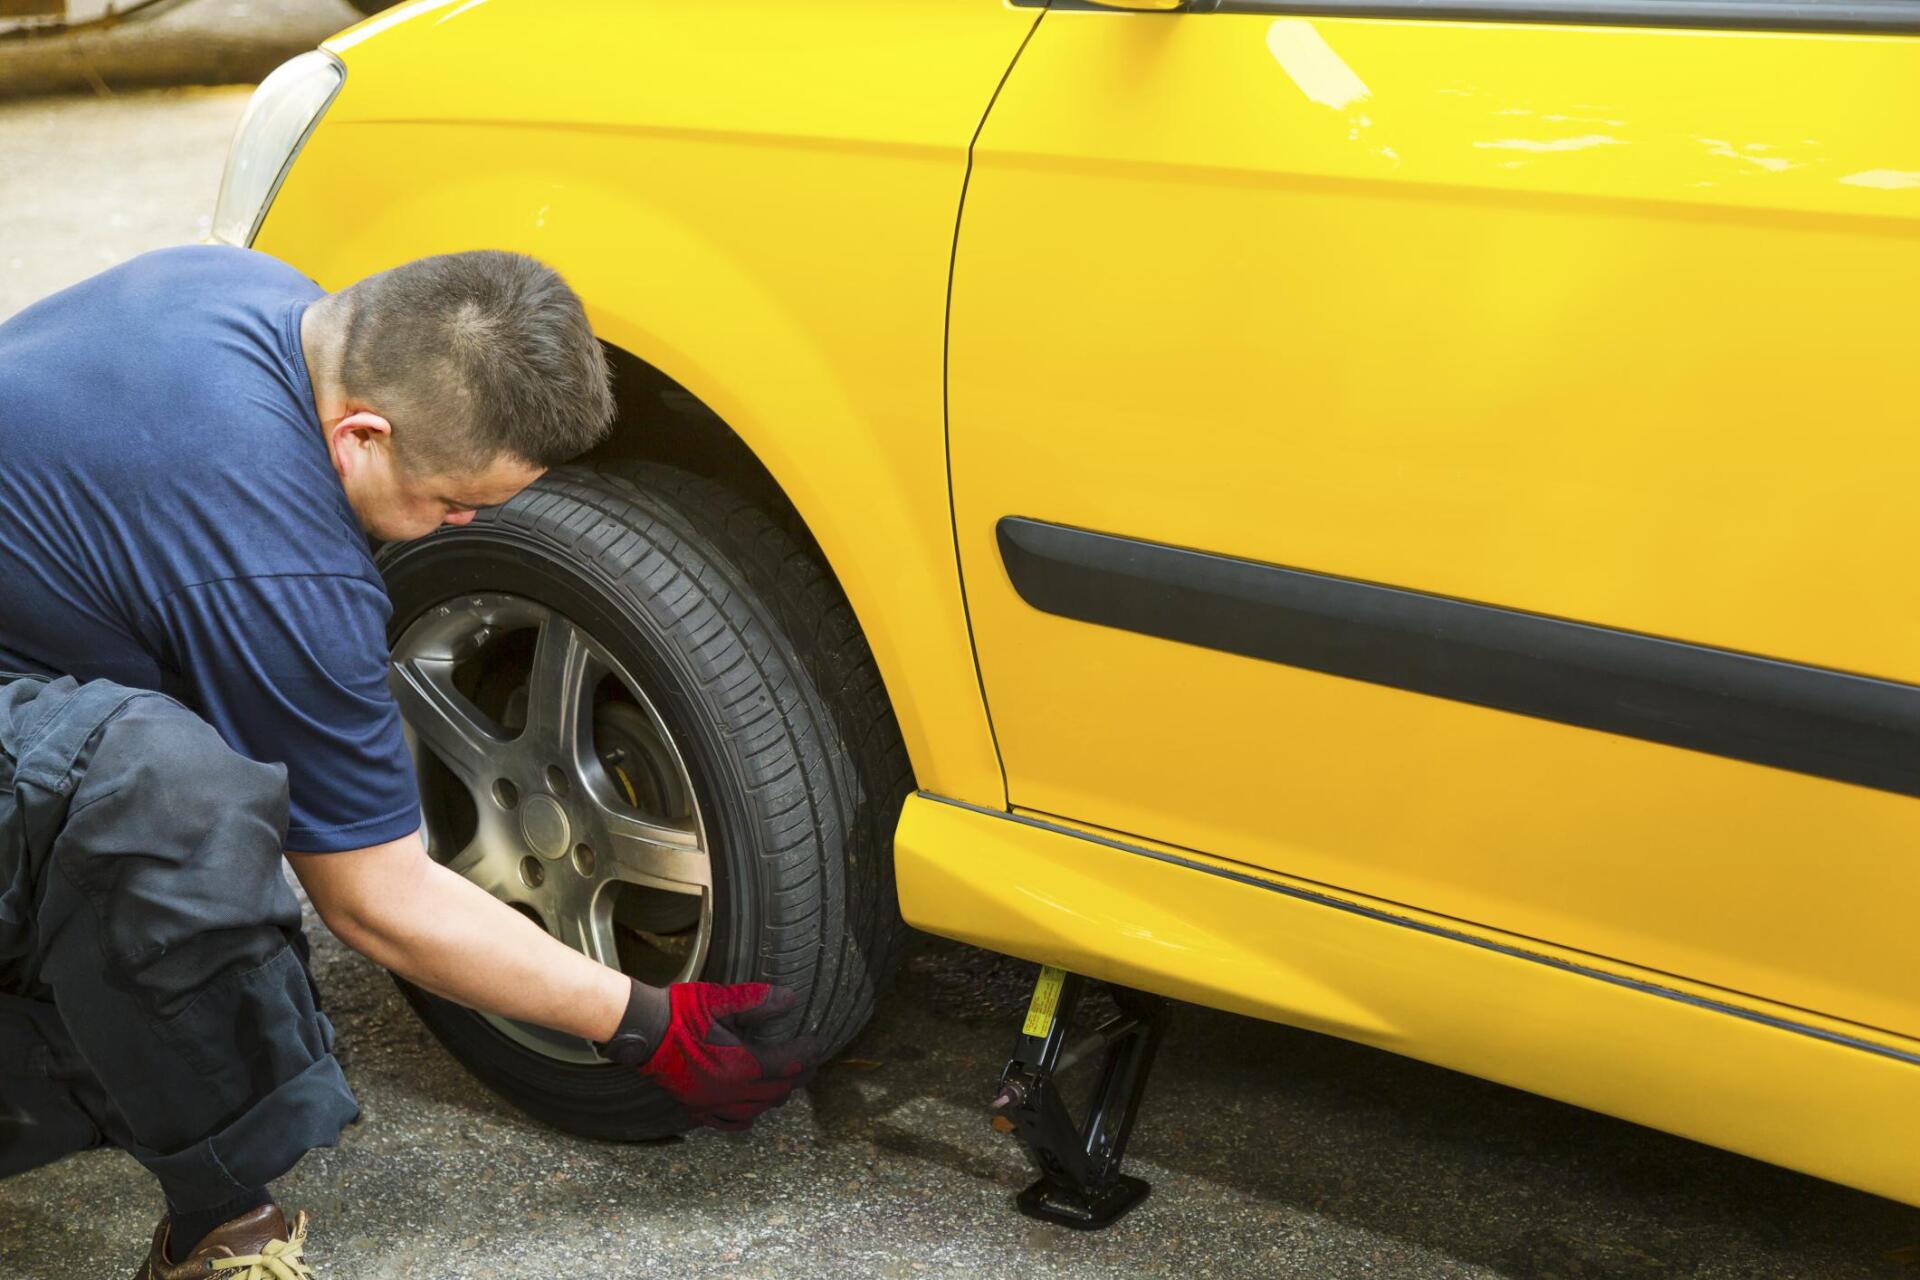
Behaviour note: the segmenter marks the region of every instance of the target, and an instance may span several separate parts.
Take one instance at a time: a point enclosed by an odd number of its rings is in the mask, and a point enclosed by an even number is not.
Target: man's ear
[[[344,473],[356,469],[372,450],[389,446],[392,438],[390,421],[378,413],[362,410],[343,417],[329,427],[328,440],[337,468]]]

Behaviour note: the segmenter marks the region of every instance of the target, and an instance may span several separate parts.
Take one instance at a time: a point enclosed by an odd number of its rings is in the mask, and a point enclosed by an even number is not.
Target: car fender
[[[984,804],[1005,805],[1004,788],[974,665],[953,542],[944,425],[945,300],[970,138],[1035,16],[1029,12],[939,4],[706,7],[666,2],[556,8],[498,1],[482,6],[414,5],[373,20],[329,44],[348,66],[347,83],[291,169],[255,243],[332,289],[420,255],[476,248],[514,249],[553,264],[582,297],[599,336],[676,380],[728,423],[774,477],[819,543],[865,631],[890,694],[921,786]]]

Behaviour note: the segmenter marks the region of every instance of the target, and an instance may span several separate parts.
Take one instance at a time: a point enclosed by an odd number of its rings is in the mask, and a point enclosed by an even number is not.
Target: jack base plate
[[[1015,1203],[1020,1212],[1029,1217],[1079,1230],[1092,1230],[1104,1228],[1125,1214],[1149,1194],[1151,1185],[1143,1179],[1119,1174],[1105,1189],[1091,1197],[1085,1197],[1046,1178],[1039,1179],[1016,1196]]]

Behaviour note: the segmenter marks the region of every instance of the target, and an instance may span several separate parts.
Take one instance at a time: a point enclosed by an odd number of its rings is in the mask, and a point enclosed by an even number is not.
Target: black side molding
[[[1014,587],[1026,603],[1047,613],[1304,669],[1902,794],[1920,797],[1920,687],[1461,600],[1010,516],[996,526],[1000,550]]]

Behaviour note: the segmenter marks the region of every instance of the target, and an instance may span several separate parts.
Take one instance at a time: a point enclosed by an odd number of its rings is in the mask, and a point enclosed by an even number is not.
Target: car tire
[[[404,639],[506,598],[567,622],[590,639],[616,691],[646,705],[679,762],[711,867],[697,971],[675,976],[715,982],[765,981],[793,989],[800,1001],[775,1032],[812,1036],[822,1057],[843,1046],[866,1022],[898,959],[904,935],[893,884],[890,838],[912,775],[890,703],[852,610],[802,528],[780,521],[715,480],[653,463],[613,469],[563,468],[468,525],[383,549],[379,561],[393,600],[397,690]],[[526,1041],[519,1029],[395,980],[432,1033],[480,1080],[525,1112],[568,1132],[620,1141],[663,1137],[687,1127],[672,1099],[632,1071],[591,1059],[591,1052]],[[417,748],[431,845],[460,843],[459,815],[436,811],[434,800],[485,805],[487,795]],[[513,666],[505,656],[473,680],[511,685]],[[590,712],[595,726],[616,719],[601,702]],[[639,711],[620,702],[621,724],[640,722]],[[512,700],[491,705],[505,726]],[[487,699],[476,682],[469,712]],[[523,866],[539,873],[543,864],[527,852]],[[573,875],[562,854],[552,874]]]

